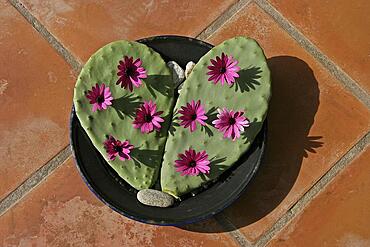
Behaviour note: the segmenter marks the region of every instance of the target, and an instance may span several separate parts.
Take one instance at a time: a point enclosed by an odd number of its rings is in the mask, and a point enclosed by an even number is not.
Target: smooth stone
[[[184,70],[180,67],[182,66],[178,65],[175,61],[169,61],[167,64],[167,65],[172,71],[173,81],[176,87],[185,80],[185,75]]]
[[[168,207],[174,204],[175,200],[174,197],[168,194],[161,191],[150,189],[142,189],[144,190],[140,190],[137,194],[137,197],[138,201],[145,205],[157,207]]]
[[[189,75],[193,69],[195,65],[195,63],[191,61],[186,64],[185,73],[185,78],[188,78]]]

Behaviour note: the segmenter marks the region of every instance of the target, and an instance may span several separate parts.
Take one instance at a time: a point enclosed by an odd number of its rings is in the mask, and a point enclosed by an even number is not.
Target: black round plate
[[[114,171],[107,163],[98,151],[94,147],[79,122],[74,110],[72,109],[70,124],[70,141],[76,164],[78,169],[86,184],[95,195],[107,205],[119,213],[132,219],[151,224],[164,225],[179,225],[191,223],[208,218],[223,210],[239,197],[256,171],[261,161],[265,147],[265,143],[267,127],[266,122],[248,152],[231,168],[227,171],[215,182],[196,194],[196,196],[185,196],[183,200],[177,203],[173,207],[167,208],[159,208],[146,206],[137,201],[136,196],[137,191],[130,186],[122,179]],[[191,38],[176,36],[158,36],[150,38],[138,40],[160,53],[165,61],[173,60],[183,67],[190,61],[197,62],[204,54],[210,50],[213,46],[207,43]]]

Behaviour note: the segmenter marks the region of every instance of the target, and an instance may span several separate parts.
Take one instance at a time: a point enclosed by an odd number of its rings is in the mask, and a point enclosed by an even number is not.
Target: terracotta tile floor
[[[216,0],[212,1],[202,0],[195,0],[185,1],[177,0],[165,1],[131,0],[127,1],[115,0],[102,1],[54,0],[41,1],[35,0],[22,0],[22,2],[31,13],[44,24],[47,29],[59,40],[78,58],[83,61],[86,61],[92,53],[102,46],[110,42],[120,39],[136,39],[158,35],[171,34],[194,36],[198,34],[205,28],[233,3],[237,1],[233,0]],[[134,6],[134,11],[129,10]]]
[[[33,191],[20,203],[0,218],[0,243],[4,246],[106,246],[161,246],[165,247],[180,246],[228,246],[233,247],[238,245],[225,233],[205,234],[187,231],[174,227],[159,227],[135,222],[119,215],[99,201],[87,188],[76,169],[71,158],[59,168],[41,185]],[[212,220],[197,225],[198,227],[218,232],[220,227]]]
[[[370,211],[370,168],[369,164],[370,156],[370,148],[367,148],[360,157],[353,161],[351,165],[335,178],[335,180],[311,202],[303,212],[299,215],[273,240],[269,246],[330,246],[370,246],[370,231],[369,227]]]
[[[370,34],[369,30],[370,22],[370,17],[368,13],[370,9],[370,1],[364,0],[349,1],[341,0],[331,0],[327,1],[317,0],[302,0],[298,1],[292,0],[271,0],[271,3],[291,22],[329,57],[340,66],[351,76],[360,83],[363,88],[370,92]]]
[[[112,211],[93,196],[79,176],[70,158],[20,200],[7,206],[12,199],[13,191],[40,168],[68,145],[68,121],[76,73],[45,39],[8,1],[0,0],[0,161],[0,246],[230,246],[248,245],[291,246],[370,246],[370,224],[369,177],[370,149],[366,147],[369,141],[370,119],[369,108],[358,99],[337,80],[322,63],[302,47],[268,14],[255,1],[218,0],[214,1],[188,1],[142,0],[136,1],[16,0],[12,2],[24,7],[28,18],[36,18],[46,30],[68,50],[77,61],[85,62],[95,50],[108,42],[119,39],[134,39],[157,35],[174,34],[195,37],[208,27],[206,40],[214,45],[239,34],[255,38],[264,49],[273,76],[273,97],[268,117],[269,125],[268,147],[262,166],[242,197],[222,213],[227,222],[213,219],[183,228],[144,225],[125,218]],[[279,12],[361,87],[369,93],[370,70],[369,2],[364,0],[344,1],[290,1],[269,0],[275,11]],[[317,196],[278,231],[273,232],[275,222],[287,215],[300,198],[338,162],[344,161],[343,156],[353,147],[355,157]],[[218,18],[216,26],[210,24]],[[365,146],[363,152],[359,145]]]
[[[0,113],[0,200],[13,190],[31,174],[43,165],[62,149],[68,145],[68,121],[75,78],[71,69],[68,65],[53,49],[12,6],[4,1],[0,0],[0,96],[1,100]]]

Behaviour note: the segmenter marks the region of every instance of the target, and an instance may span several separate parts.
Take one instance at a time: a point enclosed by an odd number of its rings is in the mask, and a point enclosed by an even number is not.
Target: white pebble
[[[173,61],[169,61],[167,64],[167,65],[172,71],[173,81],[176,87],[181,83],[183,82],[185,78],[185,74],[183,69],[175,62]]]
[[[185,78],[188,78],[189,76],[189,75],[193,69],[195,65],[195,63],[191,61],[187,63],[185,71]]]
[[[141,190],[137,193],[137,197],[138,201],[145,205],[157,207],[168,207],[174,204],[174,197],[168,194],[161,191],[150,189],[142,189],[144,190]]]

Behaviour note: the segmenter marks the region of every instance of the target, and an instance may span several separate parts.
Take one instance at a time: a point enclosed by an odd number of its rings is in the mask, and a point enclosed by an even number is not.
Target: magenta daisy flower
[[[207,174],[210,172],[210,162],[208,159],[208,154],[204,150],[200,152],[197,152],[191,148],[188,149],[190,150],[185,150],[185,154],[178,154],[178,155],[180,159],[175,161],[176,172],[181,172],[181,176],[189,175],[192,176],[196,176],[200,173]]]
[[[120,160],[125,161],[125,160],[129,160],[131,159],[130,154],[132,148],[133,150],[133,145],[132,145],[126,140],[122,142],[118,140],[116,140],[113,136],[109,136],[109,137],[104,143],[104,149],[105,147],[107,153],[110,160],[115,160],[116,156],[118,155]]]
[[[233,110],[230,111],[225,108],[223,110],[219,109],[218,110],[217,119],[212,122],[215,126],[215,128],[222,132],[224,132],[224,138],[230,138],[234,141],[238,138],[240,137],[240,133],[244,131],[244,127],[248,127],[250,123],[248,119],[242,115],[245,113],[242,111],[238,111],[234,112]]]
[[[149,133],[153,131],[155,128],[158,132],[161,128],[161,124],[160,123],[164,122],[164,119],[159,116],[164,112],[162,111],[158,111],[157,113],[157,105],[150,100],[148,103],[148,101],[144,101],[144,102],[140,107],[140,108],[136,110],[136,116],[133,122],[134,129],[135,128],[140,128],[142,133]]]
[[[118,73],[117,74],[119,77],[118,81],[116,82],[117,86],[119,84],[126,89],[128,88],[131,92],[133,90],[133,86],[138,87],[142,84],[141,79],[143,78],[147,78],[146,70],[142,67],[141,68],[142,62],[139,58],[134,61],[133,62],[133,57],[124,56],[123,60],[119,61],[118,69]]]
[[[100,87],[97,83],[95,87],[93,86],[91,91],[89,90],[86,96],[89,100],[89,103],[93,105],[92,110],[94,113],[98,108],[98,110],[107,109],[108,106],[112,105],[112,102],[113,98],[111,95],[110,88],[105,86],[104,82]]]
[[[209,118],[205,115],[205,111],[204,108],[201,104],[200,100],[199,99],[196,103],[193,99],[191,103],[187,103],[187,105],[180,108],[182,109],[178,112],[183,115],[178,118],[181,120],[180,125],[186,127],[184,128],[190,127],[190,131],[192,132],[196,130],[197,126],[196,125],[197,122],[202,125],[207,125],[204,121],[208,119]]]
[[[238,62],[237,60],[236,60],[231,56],[226,55],[222,52],[221,58],[217,55],[215,60],[213,59],[210,60],[212,64],[212,65],[207,67],[210,71],[206,74],[210,76],[208,80],[209,81],[213,81],[214,84],[216,84],[220,81],[221,81],[221,85],[224,85],[225,81],[230,86],[235,82],[235,78],[236,78],[240,77],[239,76],[237,72],[241,69],[237,66]]]

